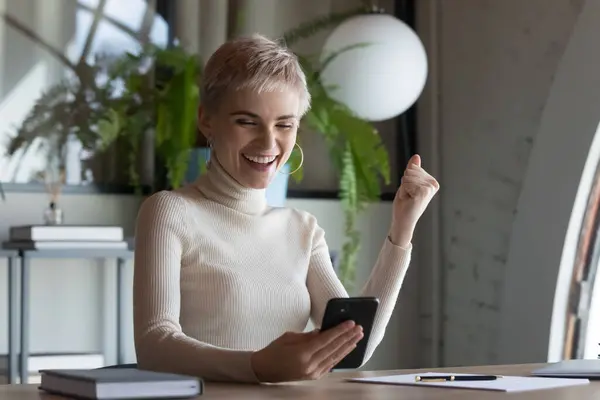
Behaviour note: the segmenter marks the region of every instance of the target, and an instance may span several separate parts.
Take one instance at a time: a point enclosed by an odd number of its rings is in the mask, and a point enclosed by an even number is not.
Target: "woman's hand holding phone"
[[[287,332],[264,348],[254,353],[251,359],[252,367],[259,381],[268,383],[302,380],[311,380],[318,379],[329,372],[334,366],[354,349],[363,336],[362,327],[356,325],[350,320],[335,327],[322,332],[318,330],[304,333]]]

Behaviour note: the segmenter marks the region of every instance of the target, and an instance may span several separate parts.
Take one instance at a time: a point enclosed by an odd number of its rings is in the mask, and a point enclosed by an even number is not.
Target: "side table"
[[[0,258],[6,258],[8,265],[7,281],[8,291],[7,289],[8,297],[8,355],[7,366],[8,380],[10,384],[15,384],[17,381],[17,342],[16,344],[18,320],[17,319],[17,313],[13,311],[17,310],[17,286],[18,282],[17,275],[17,259],[19,255],[17,251],[0,249]]]
[[[91,248],[87,249],[68,249],[18,250],[18,258],[20,259],[21,273],[20,329],[19,377],[21,383],[26,383],[28,374],[29,344],[30,334],[29,330],[30,324],[30,265],[32,259],[117,259],[117,291],[116,306],[117,310],[116,335],[117,363],[123,363],[124,359],[122,338],[123,316],[123,294],[125,290],[123,279],[126,262],[133,258],[133,251],[116,249],[100,249]],[[14,301],[9,308],[9,321],[16,321],[17,307]],[[16,354],[16,349],[11,346],[12,352]],[[16,343],[9,341],[11,345],[16,347]],[[15,333],[15,328],[11,327],[11,332]],[[9,280],[10,285],[16,284]],[[16,286],[11,293],[15,292]]]

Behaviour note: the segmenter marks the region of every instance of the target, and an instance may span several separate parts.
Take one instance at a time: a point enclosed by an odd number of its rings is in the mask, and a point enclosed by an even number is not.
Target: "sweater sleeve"
[[[406,273],[410,263],[412,247],[406,248],[394,245],[390,240],[386,238],[368,280],[359,295],[377,297],[380,302],[372,329],[363,364],[368,361],[383,338],[388,323],[392,314]],[[328,300],[335,297],[348,297],[348,294],[333,268],[328,247],[326,243],[324,231],[315,223],[311,256],[307,280],[307,284],[311,299],[311,319],[316,326],[320,326]]]
[[[150,370],[183,374],[216,381],[258,382],[251,366],[251,352],[225,349],[202,342],[188,336],[183,332],[180,323],[180,270],[188,236],[186,225],[184,200],[175,193],[164,191],[150,196],[142,205],[138,214],[135,241],[134,275],[133,292],[134,336],[136,353],[139,367]]]

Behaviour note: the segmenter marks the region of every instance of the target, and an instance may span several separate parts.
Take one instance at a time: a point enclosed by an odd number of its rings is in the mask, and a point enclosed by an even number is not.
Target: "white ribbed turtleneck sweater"
[[[287,208],[272,208],[266,205],[265,191],[245,188],[238,184],[213,158],[211,168],[195,182],[177,190],[158,192],[144,201],[139,212],[136,230],[134,278],[134,327],[137,358],[141,368],[199,376],[207,380],[257,382],[250,360],[251,353],[262,348],[287,331],[303,332],[310,318],[319,327],[327,301],[331,298],[349,296],[333,270],[324,233],[313,216],[306,212]],[[392,312],[409,263],[411,250],[396,246],[386,238],[371,275],[361,295],[379,297],[380,305],[368,347],[367,360],[381,340]]]

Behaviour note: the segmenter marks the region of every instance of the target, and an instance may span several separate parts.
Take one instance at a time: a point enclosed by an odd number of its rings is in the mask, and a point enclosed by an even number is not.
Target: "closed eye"
[[[240,125],[248,125],[252,126],[257,125],[254,121],[248,120],[239,119],[235,121],[237,122],[236,123]]]
[[[237,124],[245,126],[254,126],[258,125],[255,121],[243,119],[237,119],[236,122]],[[277,124],[276,127],[280,129],[284,129],[286,130],[294,128],[294,124],[288,123],[286,124]]]

